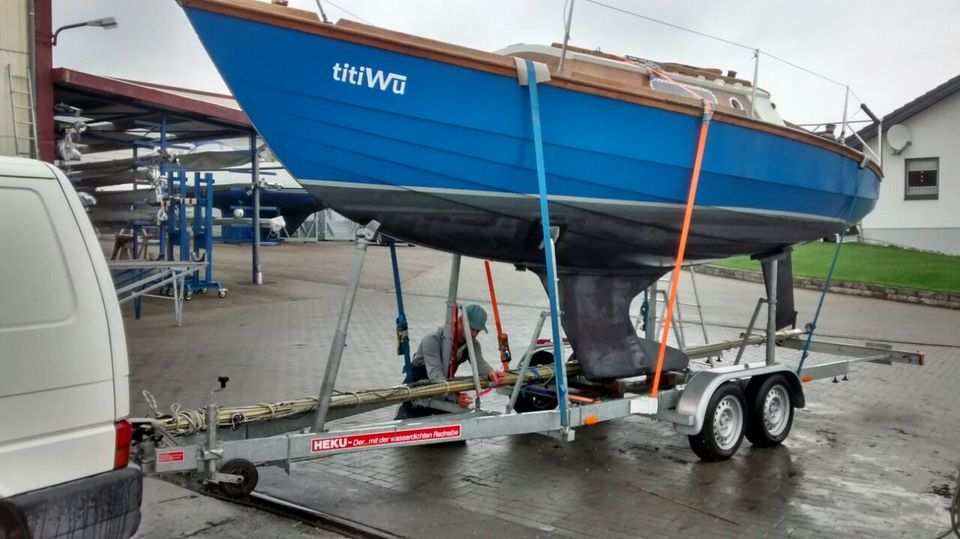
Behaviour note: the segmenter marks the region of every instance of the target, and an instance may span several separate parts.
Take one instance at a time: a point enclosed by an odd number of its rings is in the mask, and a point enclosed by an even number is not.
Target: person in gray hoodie
[[[455,337],[457,354],[451,354],[450,363],[444,363],[442,350],[444,339],[445,328],[441,327],[422,339],[416,352],[411,359],[411,383],[428,380],[435,383],[446,381],[452,378],[460,364],[470,361],[464,335],[458,331]],[[482,349],[477,337],[481,331],[486,331],[487,313],[480,305],[470,304],[465,307],[466,316],[470,327],[479,376],[497,384],[502,382],[504,373],[494,369],[483,360]],[[395,419],[403,419],[441,414],[447,412],[433,408],[415,405],[411,402],[405,402],[400,405]],[[474,400],[468,393],[457,393],[456,403],[462,408],[468,408]]]

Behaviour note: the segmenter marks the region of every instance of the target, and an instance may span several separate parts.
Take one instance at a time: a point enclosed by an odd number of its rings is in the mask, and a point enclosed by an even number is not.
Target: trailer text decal
[[[365,447],[374,447],[417,442],[453,439],[461,438],[461,425],[448,425],[443,426],[395,431],[388,431],[331,438],[321,438],[313,439],[311,445],[311,452],[322,452]]]

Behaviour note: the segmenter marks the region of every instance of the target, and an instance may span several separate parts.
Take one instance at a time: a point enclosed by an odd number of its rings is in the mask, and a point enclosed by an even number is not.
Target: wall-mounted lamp
[[[116,28],[118,24],[114,17],[106,17],[108,18],[103,18],[91,20],[85,22],[67,25],[61,27],[56,30],[52,38],[51,42],[53,46],[57,45],[58,36],[62,31],[74,28],[87,27],[99,27],[107,30]]]

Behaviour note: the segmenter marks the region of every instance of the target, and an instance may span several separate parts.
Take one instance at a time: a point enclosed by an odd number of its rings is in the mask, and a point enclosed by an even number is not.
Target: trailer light
[[[115,424],[115,429],[116,435],[114,469],[121,469],[128,466],[130,454],[130,445],[132,438],[132,426],[130,422],[126,420],[122,420]]]
[[[812,376],[808,374],[809,375],[804,375],[802,378],[802,382],[806,383],[809,382],[813,381],[813,377]]]
[[[590,426],[594,425],[598,423],[598,419],[596,415],[589,415],[585,417],[584,416],[583,423],[585,426]]]

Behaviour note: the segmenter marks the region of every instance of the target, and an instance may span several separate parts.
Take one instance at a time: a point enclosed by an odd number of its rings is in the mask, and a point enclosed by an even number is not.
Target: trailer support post
[[[344,348],[347,335],[347,331],[360,280],[367,247],[375,235],[380,225],[377,221],[371,221],[366,227],[358,232],[354,254],[346,292],[342,303],[336,331],[329,353],[314,421],[312,431],[318,433],[323,431]]]

